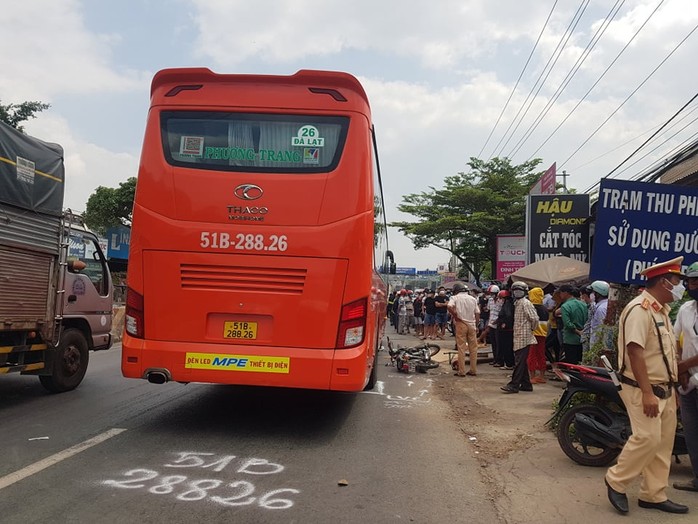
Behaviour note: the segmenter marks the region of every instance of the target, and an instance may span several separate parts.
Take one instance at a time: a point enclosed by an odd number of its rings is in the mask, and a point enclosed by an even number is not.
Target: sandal
[[[470,376],[477,376],[477,373],[475,373],[471,371],[467,371],[465,375]]]
[[[454,376],[460,377],[464,377],[468,374],[466,373],[467,374],[454,373]]]

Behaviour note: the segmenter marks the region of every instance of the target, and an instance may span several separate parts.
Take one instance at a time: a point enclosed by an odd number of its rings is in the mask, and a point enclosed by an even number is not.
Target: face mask
[[[440,291],[439,294],[440,296],[444,296],[446,294],[445,291]]]
[[[671,291],[673,300],[676,301],[680,300],[682,298],[686,288],[680,283],[676,285],[672,285],[667,279],[667,283],[671,286],[672,286],[670,290]]]
[[[694,289],[689,289],[688,292],[689,296],[693,299],[698,301],[698,288]]]
[[[514,298],[519,299],[524,297],[525,295],[525,291],[516,289],[512,293],[514,297]]]

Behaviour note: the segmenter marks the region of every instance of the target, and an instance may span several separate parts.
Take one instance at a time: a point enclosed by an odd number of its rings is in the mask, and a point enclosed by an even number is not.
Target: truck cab
[[[77,328],[88,335],[88,346],[94,350],[110,349],[112,342],[111,332],[112,314],[113,288],[111,277],[104,254],[101,249],[97,237],[80,223],[72,225],[68,234],[68,248],[63,297],[62,324],[63,329]]]

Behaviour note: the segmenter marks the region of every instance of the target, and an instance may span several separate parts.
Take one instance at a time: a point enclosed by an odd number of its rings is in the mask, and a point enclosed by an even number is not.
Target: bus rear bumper
[[[122,345],[122,373],[124,377],[147,379],[151,382],[160,383],[171,381],[270,386],[343,391],[361,391],[366,384],[373,359],[369,359],[363,346],[346,349],[309,349],[194,343],[153,341],[134,338],[125,333]]]

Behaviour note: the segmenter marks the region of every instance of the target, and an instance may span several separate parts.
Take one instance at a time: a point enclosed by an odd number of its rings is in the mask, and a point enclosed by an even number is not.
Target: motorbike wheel
[[[419,362],[415,364],[415,370],[420,373],[425,373],[430,369],[434,369],[438,367],[440,363],[433,361],[427,361],[425,362]]]
[[[577,434],[574,423],[576,414],[581,413],[601,423],[611,425],[610,415],[604,410],[594,404],[579,404],[567,410],[561,418],[557,430],[557,436],[560,447],[569,458],[581,465],[596,467],[606,466],[613,462],[620,452],[619,449],[605,447],[601,444],[590,442],[586,442]]]
[[[424,343],[417,346],[405,349],[407,353],[411,358],[422,359],[430,358],[440,352],[440,346],[436,344],[432,343]],[[428,357],[426,356],[428,351]]]
[[[440,346],[436,344],[432,343],[426,343],[425,345],[428,349],[430,358],[437,354],[440,350]]]

